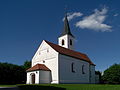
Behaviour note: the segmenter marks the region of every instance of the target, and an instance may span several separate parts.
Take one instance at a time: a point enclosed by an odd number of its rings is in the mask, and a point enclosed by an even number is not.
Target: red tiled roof
[[[94,64],[93,64],[91,60],[89,59],[87,55],[79,52],[68,49],[60,46],[56,44],[54,44],[45,40],[45,42],[49,44],[52,48],[61,54],[73,57],[74,58],[80,59],[81,60],[86,61],[90,63],[92,65],[96,65]]]
[[[50,69],[43,64],[36,64],[36,65],[32,67],[25,71],[28,71],[26,72],[38,70],[51,71]]]

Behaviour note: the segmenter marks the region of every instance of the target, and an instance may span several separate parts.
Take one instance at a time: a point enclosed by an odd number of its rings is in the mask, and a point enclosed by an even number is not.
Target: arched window
[[[64,45],[64,40],[62,40],[62,45]]]
[[[75,67],[73,62],[71,65],[71,70],[74,74],[75,70],[75,68],[73,67]]]
[[[84,65],[82,65],[82,74],[85,74],[84,69]]]
[[[72,40],[70,38],[70,45],[72,45]]]

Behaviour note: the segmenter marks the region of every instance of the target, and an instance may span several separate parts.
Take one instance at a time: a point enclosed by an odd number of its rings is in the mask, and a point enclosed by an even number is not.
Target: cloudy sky
[[[119,6],[120,1],[118,0],[64,0],[58,0],[60,1],[52,0],[1,0],[0,3],[0,62],[7,62],[15,64],[21,65],[27,60],[31,60],[35,52],[42,41],[44,39],[52,42],[57,44],[57,39],[60,34],[61,34],[63,27],[64,14],[67,11],[68,18],[70,25],[71,31],[75,37],[76,38],[75,43],[75,50],[84,53],[86,53],[89,57],[96,65],[96,70],[98,70],[102,71],[109,67],[111,65],[115,63],[120,63],[120,4]],[[67,5],[67,10],[64,8],[66,8]]]

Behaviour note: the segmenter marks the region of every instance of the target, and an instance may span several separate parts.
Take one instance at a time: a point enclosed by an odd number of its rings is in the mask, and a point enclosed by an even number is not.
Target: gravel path
[[[21,90],[17,87],[0,87],[0,90]]]

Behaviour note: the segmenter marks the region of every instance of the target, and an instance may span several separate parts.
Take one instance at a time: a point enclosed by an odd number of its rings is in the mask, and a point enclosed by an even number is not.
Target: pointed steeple
[[[67,18],[67,14],[65,14],[64,24],[64,28],[62,34],[59,36],[70,35],[73,37],[74,37],[71,32],[70,30],[69,23]]]
[[[59,38],[58,39],[58,44],[63,47],[73,50],[74,50],[74,41],[75,39],[70,30],[69,23],[67,17],[67,13],[65,16],[64,22],[64,26],[63,31]]]

